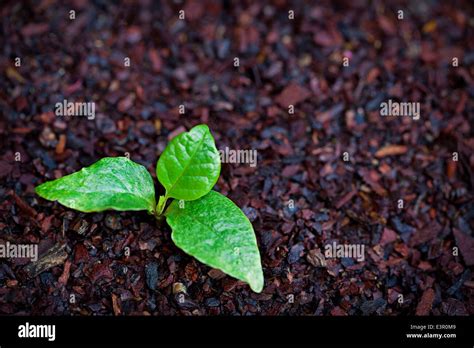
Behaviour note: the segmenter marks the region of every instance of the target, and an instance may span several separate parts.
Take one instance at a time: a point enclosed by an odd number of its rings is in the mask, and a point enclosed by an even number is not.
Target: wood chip
[[[117,316],[121,314],[120,301],[121,303],[120,299],[116,294],[112,293],[111,298],[112,296],[112,305],[114,313]]]
[[[380,158],[382,158],[388,156],[397,155],[401,155],[406,153],[408,149],[408,147],[403,145],[387,145],[375,153],[375,157]]]
[[[55,150],[56,154],[60,155],[63,154],[66,146],[66,135],[62,134],[61,134],[59,138],[59,140],[56,146]]]
[[[312,249],[314,250],[310,250],[306,256],[307,261],[312,265],[315,267],[326,267],[327,263],[325,257],[319,249]]]
[[[68,260],[67,260],[64,265],[64,269],[62,274],[59,279],[59,283],[65,285],[66,285],[69,278],[70,272],[71,262]]]
[[[429,315],[431,311],[433,302],[435,297],[435,293],[433,289],[429,288],[430,289],[425,290],[420,301],[417,306],[416,311],[416,315],[422,316],[427,315]]]
[[[48,252],[35,262],[31,263],[25,267],[25,271],[28,273],[29,277],[34,277],[47,270],[53,267],[63,264],[66,259],[67,259],[68,255],[65,250],[66,244],[57,244],[51,248]]]
[[[303,101],[307,99],[311,94],[307,89],[295,83],[292,83],[286,87],[276,98],[276,102],[282,107],[286,109],[290,105],[294,106]]]

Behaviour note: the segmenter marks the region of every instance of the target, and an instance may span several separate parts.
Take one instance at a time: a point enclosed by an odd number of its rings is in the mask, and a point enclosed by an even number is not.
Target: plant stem
[[[156,212],[158,216],[161,216],[166,205],[167,200],[168,198],[166,194],[165,196],[161,196],[159,197],[159,201],[156,208]]]

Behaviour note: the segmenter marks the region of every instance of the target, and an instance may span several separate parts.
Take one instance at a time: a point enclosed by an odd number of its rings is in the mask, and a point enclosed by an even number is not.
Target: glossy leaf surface
[[[185,200],[195,200],[207,194],[213,187],[217,181],[220,173],[221,164],[219,152],[216,149],[214,140],[207,125],[198,125],[188,132],[182,133],[172,139],[160,157],[157,166],[157,176],[159,181],[165,188],[167,197]]]
[[[167,220],[173,231],[172,238],[177,246],[200,261],[212,267],[217,268],[234,277],[250,284],[253,291],[260,292],[263,287],[263,274],[259,252],[255,235],[252,225],[245,215],[230,199],[215,191],[211,191],[205,196],[197,200],[184,203],[184,207],[180,208],[179,201],[173,201],[165,213]]]
[[[47,182],[35,188],[36,193],[47,200],[57,201],[65,206],[84,212],[97,212],[111,209],[123,211],[132,210],[146,210],[153,213],[155,206],[155,193],[152,177],[145,167],[130,160],[125,157],[106,157],[93,164],[74,173],[52,181]]]

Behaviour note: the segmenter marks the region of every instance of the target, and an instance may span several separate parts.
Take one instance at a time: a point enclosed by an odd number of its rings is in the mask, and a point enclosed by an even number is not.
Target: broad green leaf
[[[72,174],[63,177],[43,184],[36,187],[36,193],[47,200],[56,201],[70,208],[84,212],[97,212],[111,209],[123,211],[132,210],[146,210],[152,213],[155,207],[155,196],[153,180],[146,168],[124,157],[108,157],[100,160],[92,165]]]
[[[213,187],[217,181],[219,176],[221,167],[220,156],[215,146],[214,140],[207,125],[198,125],[188,132],[182,133],[171,140],[160,157],[157,166],[157,177],[166,190],[166,197],[175,198],[181,200],[195,200],[207,194]]]
[[[184,202],[184,207],[180,208],[179,201],[174,200],[165,213],[166,219],[172,230],[172,239],[177,246],[200,261],[212,267],[217,268],[234,277],[249,283],[254,292],[261,292],[263,285],[263,274],[257,242],[252,225],[244,214],[230,199],[215,191],[210,191],[206,196],[194,201]]]

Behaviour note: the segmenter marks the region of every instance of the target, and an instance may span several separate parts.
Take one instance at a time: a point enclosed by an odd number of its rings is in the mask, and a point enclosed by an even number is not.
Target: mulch
[[[369,2],[365,1],[271,2],[240,1],[128,2],[119,5],[101,1],[74,1],[69,4],[46,0],[28,3],[8,2],[1,7],[0,70],[0,242],[38,243],[41,257],[35,264],[23,259],[0,260],[0,314],[5,315],[255,315],[474,315],[474,228],[473,173],[474,163],[473,108],[474,42],[473,9],[471,1]],[[258,165],[224,164],[216,189],[234,201],[252,221],[259,244],[265,276],[265,290],[257,295],[245,284],[208,267],[182,252],[171,242],[169,226],[141,212],[111,212],[84,214],[39,198],[34,192],[35,185],[66,175],[105,157],[129,154],[131,159],[146,166],[154,178],[157,158],[174,135],[199,123],[208,123],[219,148],[258,149]],[[63,100],[96,102],[96,119],[55,117],[54,104]],[[379,104],[388,99],[421,103],[420,121],[407,117],[380,117]],[[324,246],[333,242],[365,245],[365,261],[324,257]],[[185,10],[185,20],[178,19],[179,10]],[[288,10],[295,12],[295,19],[288,20]],[[15,57],[21,57],[21,67],[15,66]],[[404,11],[404,19],[397,19],[399,9]],[[349,66],[342,66],[344,56],[349,58]],[[458,58],[459,66],[453,67],[453,56]],[[76,18],[70,20],[70,10],[75,10]],[[180,114],[179,105],[185,105],[185,114]],[[127,56],[132,64],[123,66]],[[157,194],[164,191],[157,183]],[[287,113],[294,104],[294,114]]]

